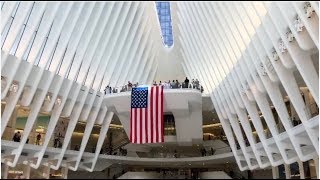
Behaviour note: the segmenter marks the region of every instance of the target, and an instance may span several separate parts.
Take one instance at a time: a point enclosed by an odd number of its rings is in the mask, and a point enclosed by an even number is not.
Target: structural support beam
[[[300,179],[305,179],[305,175],[303,162],[299,160],[298,163],[299,167]]]
[[[290,179],[291,177],[291,173],[290,164],[288,165],[289,164],[284,164],[285,169],[285,173],[286,179]]]
[[[66,167],[62,167],[61,170],[62,177],[63,179],[67,179],[68,178],[68,174],[69,168],[67,164]]]
[[[317,179],[319,179],[319,158],[315,158],[317,159],[314,159],[314,162],[316,170]]]
[[[48,179],[50,179],[50,167],[51,163],[50,162],[48,166],[44,166],[43,174],[43,178]]]
[[[272,166],[272,171],[273,179],[279,179],[279,167],[277,166],[273,167]]]
[[[23,170],[23,175],[25,179],[30,179],[31,166],[29,164],[25,164],[27,165],[24,165]]]
[[[6,162],[6,160],[3,164],[3,167],[1,167],[5,170],[2,171],[3,175],[2,174],[2,179],[8,179],[8,175],[9,167]]]

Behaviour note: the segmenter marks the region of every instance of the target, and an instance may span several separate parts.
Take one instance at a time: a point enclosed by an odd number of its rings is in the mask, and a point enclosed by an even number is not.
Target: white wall
[[[225,172],[221,171],[216,171],[212,172],[204,172],[200,174],[200,178],[203,179],[233,179],[229,177],[231,176],[228,176]]]
[[[169,49],[165,47],[162,47],[164,48],[159,50],[158,59],[158,67],[156,76],[154,80],[158,83],[160,81],[164,82],[170,80],[170,81],[174,80],[178,80],[180,82],[184,81],[186,76],[183,70],[181,65],[182,59],[178,50],[174,47],[171,49]]]
[[[119,179],[161,179],[161,175],[159,173],[153,172],[128,172],[118,178]]]

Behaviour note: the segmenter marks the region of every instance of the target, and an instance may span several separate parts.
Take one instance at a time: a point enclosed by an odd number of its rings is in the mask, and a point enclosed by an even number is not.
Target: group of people
[[[20,131],[18,131],[14,134],[13,139],[13,141],[16,142],[20,142],[21,140],[21,135]],[[40,145],[41,135],[39,132],[38,135],[36,137],[36,145]],[[29,137],[26,142],[27,145],[29,142]]]
[[[136,84],[132,84],[129,80],[128,83],[126,85],[122,86],[120,92],[124,92],[131,91],[133,87],[138,87],[139,83],[137,82]],[[118,88],[114,87],[112,87],[108,85],[108,86],[105,87],[104,92],[105,96],[107,94],[115,93],[118,93],[119,89],[118,91]]]
[[[186,79],[181,83],[177,80],[168,81],[163,83],[160,81],[158,85],[155,80],[153,84],[155,86],[164,86],[164,89],[169,89],[186,88],[197,89],[201,91],[201,94],[204,90],[200,83],[198,79],[194,80],[193,78],[191,84],[189,80],[186,76]]]
[[[209,151],[208,153],[205,148],[200,149],[200,151],[202,155],[202,157],[207,156],[207,152],[208,154],[209,153],[208,155],[214,155],[215,151],[211,146],[210,153]]]
[[[158,85],[156,81],[154,81],[153,86],[163,86],[165,90],[166,89],[171,89],[184,88],[188,88],[197,89],[201,91],[201,94],[204,90],[202,85],[201,87],[199,80],[197,79],[192,79],[192,80],[191,84],[189,80],[186,76],[186,79],[181,83],[177,80],[168,81],[163,83],[160,81]],[[139,85],[139,83],[133,84],[129,81],[128,82],[126,85],[122,86],[120,92],[119,89],[115,87],[111,87],[110,85],[107,85],[104,90],[104,95],[114,93],[131,91],[133,87],[138,87]]]

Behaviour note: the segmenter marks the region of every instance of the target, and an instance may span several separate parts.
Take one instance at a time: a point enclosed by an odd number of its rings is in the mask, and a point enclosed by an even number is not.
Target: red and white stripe
[[[147,108],[131,108],[130,129],[130,139],[131,143],[141,144],[146,143],[159,143],[164,142],[163,113],[163,86],[154,86],[148,88],[148,104]]]

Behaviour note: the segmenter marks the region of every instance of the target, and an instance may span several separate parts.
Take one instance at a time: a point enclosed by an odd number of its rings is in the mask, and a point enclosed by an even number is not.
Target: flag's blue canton
[[[132,89],[131,100],[131,108],[147,108],[148,102],[148,89],[147,87],[145,88],[134,88]]]

